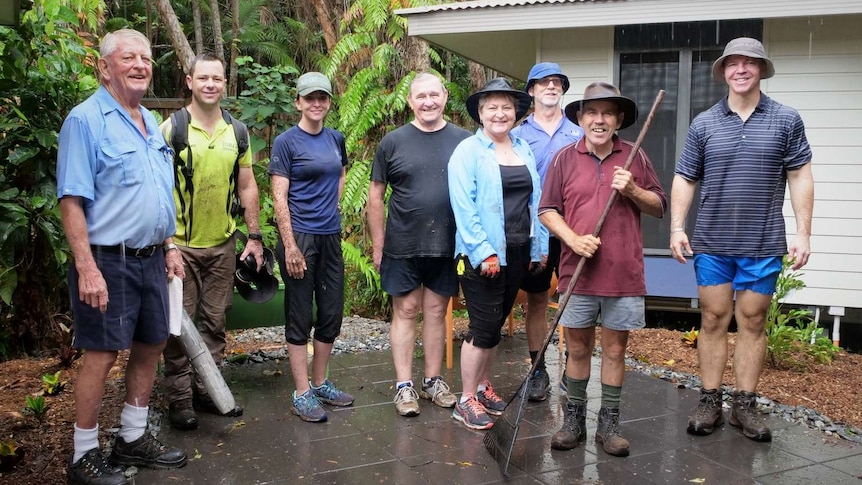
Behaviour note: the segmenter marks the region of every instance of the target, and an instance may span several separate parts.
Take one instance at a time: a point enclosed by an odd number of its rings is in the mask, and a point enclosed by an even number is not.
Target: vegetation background
[[[62,231],[56,195],[56,158],[58,130],[70,109],[90,95],[99,85],[94,68],[100,38],[106,33],[124,27],[142,31],[152,42],[155,63],[150,104],[169,98],[186,97],[185,71],[196,52],[213,51],[228,60],[228,108],[250,127],[257,179],[261,191],[262,225],[267,246],[275,246],[276,236],[267,165],[272,139],[298,121],[293,105],[295,79],[303,72],[317,69],[332,79],[335,90],[333,109],[325,123],[345,134],[350,162],[343,201],[343,251],[347,265],[346,313],[385,319],[391,310],[370,258],[370,237],[366,228],[365,207],[371,162],[378,141],[385,133],[411,119],[405,98],[414,73],[428,69],[442,74],[450,94],[446,115],[455,123],[472,127],[463,105],[467,94],[481,85],[494,72],[406,35],[406,20],[393,14],[394,10],[439,2],[424,0],[172,0],[23,0],[21,21],[18,27],[0,27],[0,284],[0,360],[26,354],[52,354],[69,363],[77,354],[69,347],[71,322],[66,279],[70,253]]]

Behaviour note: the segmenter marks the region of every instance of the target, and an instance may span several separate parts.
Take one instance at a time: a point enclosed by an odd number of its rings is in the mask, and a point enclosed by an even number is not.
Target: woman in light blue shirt
[[[467,99],[467,109],[473,119],[482,126],[476,134],[460,143],[451,156],[448,168],[450,199],[456,222],[456,265],[470,320],[468,330],[461,351],[463,393],[453,412],[453,417],[472,429],[489,429],[493,424],[488,414],[501,415],[507,403],[494,392],[489,380],[491,366],[494,361],[502,327],[512,307],[522,279],[531,268],[542,269],[542,254],[547,254],[548,232],[538,221],[537,210],[541,194],[541,187],[534,157],[527,142],[510,134],[514,124],[526,114],[531,102],[529,94],[515,89],[505,78],[495,78]]]

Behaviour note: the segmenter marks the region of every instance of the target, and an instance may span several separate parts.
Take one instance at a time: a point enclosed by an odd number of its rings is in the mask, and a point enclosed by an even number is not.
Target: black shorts
[[[560,240],[555,237],[550,237],[549,242],[549,251],[547,264],[543,271],[537,274],[527,273],[520,286],[520,289],[528,293],[546,293],[550,290],[552,274],[556,272],[559,277],[559,269],[560,253],[561,249]]]
[[[450,257],[423,257],[400,259],[387,257],[384,253],[380,266],[381,286],[385,292],[395,297],[407,295],[422,285],[440,296],[456,296],[458,292],[458,281],[455,269],[455,259]]]

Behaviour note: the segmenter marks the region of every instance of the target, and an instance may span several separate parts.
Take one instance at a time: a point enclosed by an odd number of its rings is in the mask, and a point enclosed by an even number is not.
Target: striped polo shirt
[[[795,170],[810,162],[812,155],[806,136],[803,122],[797,111],[781,104],[761,93],[760,101],[751,116],[745,122],[729,108],[726,97],[694,119],[689,129],[682,154],[674,172],[689,181],[700,182],[701,192],[696,225],[690,242],[693,252],[725,256],[750,257],[782,256],[788,251],[782,210],[788,170]]]

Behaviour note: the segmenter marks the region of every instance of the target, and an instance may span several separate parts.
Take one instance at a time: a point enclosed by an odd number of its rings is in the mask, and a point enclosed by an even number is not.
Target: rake
[[[574,288],[582,272],[587,259],[582,257],[579,262],[565,292],[559,302],[551,327],[535,361],[532,366],[527,377],[513,396],[509,399],[505,410],[486,434],[483,440],[485,447],[499,465],[504,476],[509,478],[508,467],[528,398],[528,390],[537,368],[554,336],[560,320]],[[626,161],[623,169],[628,170],[640,148],[644,138],[665,95],[665,90],[659,90],[657,96]],[[617,196],[617,191],[613,190],[597,223],[592,235],[597,237]]]

